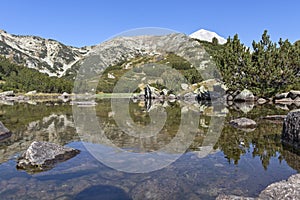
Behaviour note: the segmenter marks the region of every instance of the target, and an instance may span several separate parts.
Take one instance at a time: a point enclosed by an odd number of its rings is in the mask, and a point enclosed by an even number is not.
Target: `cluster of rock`
[[[262,103],[269,101],[261,98],[257,99],[252,92],[246,89],[239,91],[240,90],[234,91],[226,91],[226,86],[214,79],[209,79],[211,80],[204,81],[198,84],[194,84],[190,86],[188,84],[182,83],[181,86],[182,91],[178,94],[173,94],[173,92],[166,89],[160,90],[156,88],[149,85],[145,86],[143,90],[139,96],[135,96],[135,98],[146,99],[176,99],[190,101],[202,101],[217,100],[221,100],[224,102],[253,102],[257,100]]]
[[[146,85],[146,86],[142,92],[138,95],[134,95],[133,98],[134,99],[152,99],[169,100],[173,100],[178,99],[178,96],[174,95],[172,92],[172,91],[166,89],[160,90],[156,88],[149,85]]]
[[[147,99],[170,100],[168,101],[178,100],[190,102],[208,102],[213,100],[219,102],[225,103],[225,107],[229,107],[242,112],[247,113],[253,109],[255,105],[260,104],[271,103],[275,103],[276,107],[286,110],[292,110],[296,109],[300,107],[300,91],[292,90],[290,92],[279,94],[272,98],[259,98],[253,94],[250,90],[245,89],[241,91],[240,90],[234,91],[227,90],[226,86],[216,80],[212,79],[200,83],[191,85],[185,84],[181,84],[182,92],[175,94],[173,92],[166,89],[160,90],[154,87],[148,85],[144,87],[142,92],[140,94],[133,97],[135,99]],[[277,121],[282,121],[286,116],[268,116],[268,120]]]
[[[15,103],[21,103],[36,104],[37,102],[50,101],[57,101],[57,100],[65,102],[71,101],[72,95],[65,92],[62,94],[61,95],[57,94],[47,94],[37,93],[36,89],[32,91],[30,91],[24,94],[17,94],[13,91],[5,91],[0,93],[0,103],[3,104],[8,105],[12,105]]]
[[[300,91],[292,90],[291,91],[284,93],[282,93],[275,95],[274,100],[275,103],[283,103],[290,102],[295,103],[300,105]]]
[[[29,100],[29,98],[25,96],[22,95],[18,96],[15,95],[14,91],[3,91],[5,92],[1,92],[0,95],[0,100],[5,101],[24,101]]]
[[[148,85],[145,86],[139,95],[133,97],[133,98],[138,99],[154,99],[169,100],[173,100],[178,99],[176,100],[193,101],[208,101],[212,100],[223,99],[223,95],[224,91],[219,84],[216,84],[210,87],[212,88],[209,90],[202,84],[206,83],[204,82],[199,85],[195,84],[190,86],[188,84],[184,83],[180,84],[182,91],[176,94],[171,90],[165,89],[160,90],[152,86]]]

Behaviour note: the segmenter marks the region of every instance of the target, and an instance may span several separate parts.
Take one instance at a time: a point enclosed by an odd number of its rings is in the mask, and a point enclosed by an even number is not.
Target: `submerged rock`
[[[7,138],[11,136],[12,135],[11,131],[6,128],[0,120],[0,140],[6,139]]]
[[[289,112],[285,120],[284,121],[282,133],[282,138],[283,142],[284,142],[298,148],[300,147],[300,109],[296,110]]]
[[[38,142],[34,141],[29,147],[21,156],[18,160],[17,167],[19,169],[23,169],[29,172],[37,172],[47,170],[53,168],[55,164],[65,161],[77,155],[80,151],[69,147],[65,147],[60,145],[48,142]]]
[[[240,118],[232,120],[228,123],[237,128],[252,128],[256,127],[256,122],[254,120],[246,118]]]

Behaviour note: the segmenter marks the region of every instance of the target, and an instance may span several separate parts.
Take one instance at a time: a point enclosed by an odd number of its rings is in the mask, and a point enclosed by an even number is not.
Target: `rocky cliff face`
[[[40,37],[34,36],[27,36],[13,35],[6,32],[0,29],[0,55],[2,55],[14,62],[18,64],[22,64],[30,68],[36,69],[51,76],[62,76],[69,68],[80,60],[90,51],[92,47],[88,47],[78,48],[65,45],[57,41],[50,39],[45,39]]]

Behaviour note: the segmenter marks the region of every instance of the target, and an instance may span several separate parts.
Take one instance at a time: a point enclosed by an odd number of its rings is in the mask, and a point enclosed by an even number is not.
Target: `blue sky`
[[[300,1],[294,0],[279,1],[273,0],[254,0],[250,1],[232,0],[209,0],[205,1],[199,0],[191,1],[187,0],[183,1],[177,0],[170,1],[156,0],[149,1],[137,0],[111,0],[107,1],[93,0],[28,0],[24,1],[18,0],[10,0],[8,1],[1,1],[0,24],[0,28],[14,34],[38,35],[42,37],[55,39],[69,45],[77,46],[94,45],[106,40],[112,36],[126,30],[142,27],[160,27],[172,29],[188,34],[202,28],[213,31],[226,38],[238,33],[243,43],[250,46],[253,40],[259,40],[264,29],[268,29],[272,40],[277,41],[281,37],[285,39],[287,38],[293,42],[300,39]]]

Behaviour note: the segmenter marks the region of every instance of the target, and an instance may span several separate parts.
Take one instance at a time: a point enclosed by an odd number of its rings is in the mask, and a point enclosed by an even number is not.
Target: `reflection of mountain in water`
[[[168,153],[177,153],[177,149],[186,142],[192,139],[192,143],[190,147],[194,149],[198,148],[203,142],[203,140],[207,134],[208,126],[213,116],[221,119],[225,114],[220,111],[215,111],[208,106],[202,106],[197,103],[190,105],[183,102],[178,102],[152,101],[150,106],[146,102],[129,103],[129,113],[121,106],[126,104],[125,100],[118,100],[120,106],[115,108],[116,112],[106,108],[111,108],[111,101],[100,101],[96,109],[96,113],[99,118],[98,122],[93,121],[95,117],[88,114],[95,112],[93,108],[76,108],[75,113],[75,121],[79,121],[81,137],[83,141],[100,144],[114,145],[120,148],[129,149],[140,152],[152,152],[162,148],[168,145],[175,140],[177,135],[183,130],[183,135],[181,142],[176,143],[169,149]],[[151,125],[152,120],[155,126],[161,121],[164,123],[160,131],[155,130]],[[196,128],[193,128],[195,123],[197,123]],[[167,116],[163,122],[165,113]],[[99,126],[94,126],[97,122]],[[211,141],[213,146],[215,141]],[[107,109],[102,109],[104,107]]]
[[[26,150],[30,145],[32,141],[47,141],[63,145],[68,143],[79,139],[76,133],[73,121],[72,120],[72,116],[68,115],[60,114],[52,114],[39,120],[31,122],[27,125],[17,130],[14,130],[12,136],[8,139],[0,143],[0,164],[8,160],[12,156]]]
[[[80,137],[77,135],[73,119],[71,106],[66,105],[50,106],[46,106],[46,104],[39,104],[35,105],[19,104],[12,106],[0,105],[0,119],[13,133],[11,137],[5,140],[0,142],[0,162],[2,163],[8,160],[12,156],[21,152],[28,148],[31,142],[35,140],[44,141],[48,141],[63,145],[73,141],[78,141],[81,139],[84,141],[102,145],[115,146],[126,151],[135,152],[152,152],[163,148],[174,140],[178,134],[179,126],[182,114],[188,111],[196,114],[198,122],[198,128],[192,131],[183,131],[180,142],[174,142],[168,149],[167,153],[176,153],[181,144],[187,144],[192,139],[189,147],[187,151],[195,152],[201,158],[201,151],[208,151],[221,150],[229,162],[238,163],[242,156],[251,151],[252,155],[260,158],[262,165],[267,169],[270,159],[278,157],[278,153],[282,155],[278,159],[297,160],[289,157],[281,144],[280,137],[282,126],[280,123],[271,123],[267,121],[261,120],[262,116],[277,114],[285,114],[288,112],[269,105],[259,106],[255,105],[251,106],[253,110],[246,113],[242,112],[236,106],[228,107],[213,105],[206,103],[188,102],[174,101],[176,102],[156,101],[152,101],[150,107],[150,112],[145,106],[146,102],[129,102],[129,114],[132,121],[125,118],[120,122],[125,124],[132,123],[140,125],[141,127],[149,125],[151,121],[149,113],[155,110],[165,110],[167,118],[162,129],[156,134],[146,137],[141,133],[140,137],[135,136],[130,134],[119,127],[115,120],[116,112],[112,111],[110,98],[105,100],[100,100],[95,108],[91,107],[78,108],[79,114],[84,115],[86,110],[89,113],[95,112],[97,117],[92,120],[86,116],[82,117],[82,124],[90,125],[89,124],[97,125],[100,132],[88,129],[92,127],[86,126],[85,132],[80,131],[83,127],[78,126]],[[227,122],[234,118],[247,117],[258,122],[258,126],[253,132],[247,133],[227,125]],[[223,128],[220,136],[216,142],[208,138],[213,135],[208,133],[212,119],[226,115],[225,123],[223,127],[219,126],[218,128]],[[189,121],[193,120],[187,120],[184,127],[189,127]],[[118,111],[121,116],[125,111],[121,109]],[[294,169],[296,165],[289,162]]]
[[[256,196],[265,187],[271,183],[288,177],[299,169],[300,156],[281,145],[280,137],[282,125],[261,119],[262,116],[277,114],[286,114],[286,112],[271,105],[258,106],[254,105],[252,110],[246,113],[235,107],[221,109],[210,105],[185,102],[152,102],[151,109],[165,109],[168,115],[164,128],[157,135],[147,138],[141,138],[128,135],[118,128],[114,118],[115,114],[111,108],[110,100],[100,100],[95,108],[96,118],[92,119],[85,116],[83,110],[93,112],[92,108],[81,108],[77,111],[82,115],[83,123],[88,122],[99,125],[104,137],[92,131],[77,136],[70,106],[47,107],[45,104],[36,106],[20,105],[6,107],[0,106],[0,119],[13,133],[12,137],[0,142],[0,178],[0,199],[15,198],[57,199],[58,198],[73,199],[87,193],[98,191],[97,195],[104,195],[103,188],[109,188],[108,192],[117,192],[121,197],[129,195],[133,199],[144,199],[148,198],[167,199],[214,199],[219,193],[228,193],[247,196]],[[158,171],[142,174],[129,174],[109,168],[95,160],[80,142],[70,143],[68,142],[82,140],[102,145],[104,154],[110,147],[108,142],[124,150],[143,153],[157,150],[170,143],[177,133],[179,120],[183,113],[189,110],[195,112],[199,118],[196,132],[186,132],[184,138],[193,140],[186,153],[170,165]],[[63,145],[67,143],[72,147],[80,149],[81,153],[74,158],[57,166],[52,170],[31,176],[20,172],[15,172],[15,162],[5,162],[12,156],[26,149],[33,140],[49,141]],[[227,113],[221,135],[213,148],[220,151],[203,158],[200,151],[212,146],[203,144],[212,119],[222,113]],[[144,106],[144,102],[131,102],[129,106],[129,113],[134,122],[141,125],[146,125],[150,123],[150,117]],[[259,124],[253,132],[247,132],[233,128],[227,124],[230,120],[239,117],[247,117],[254,120]],[[178,144],[174,144],[174,150],[168,153],[174,153]],[[116,159],[115,162],[123,162]]]

